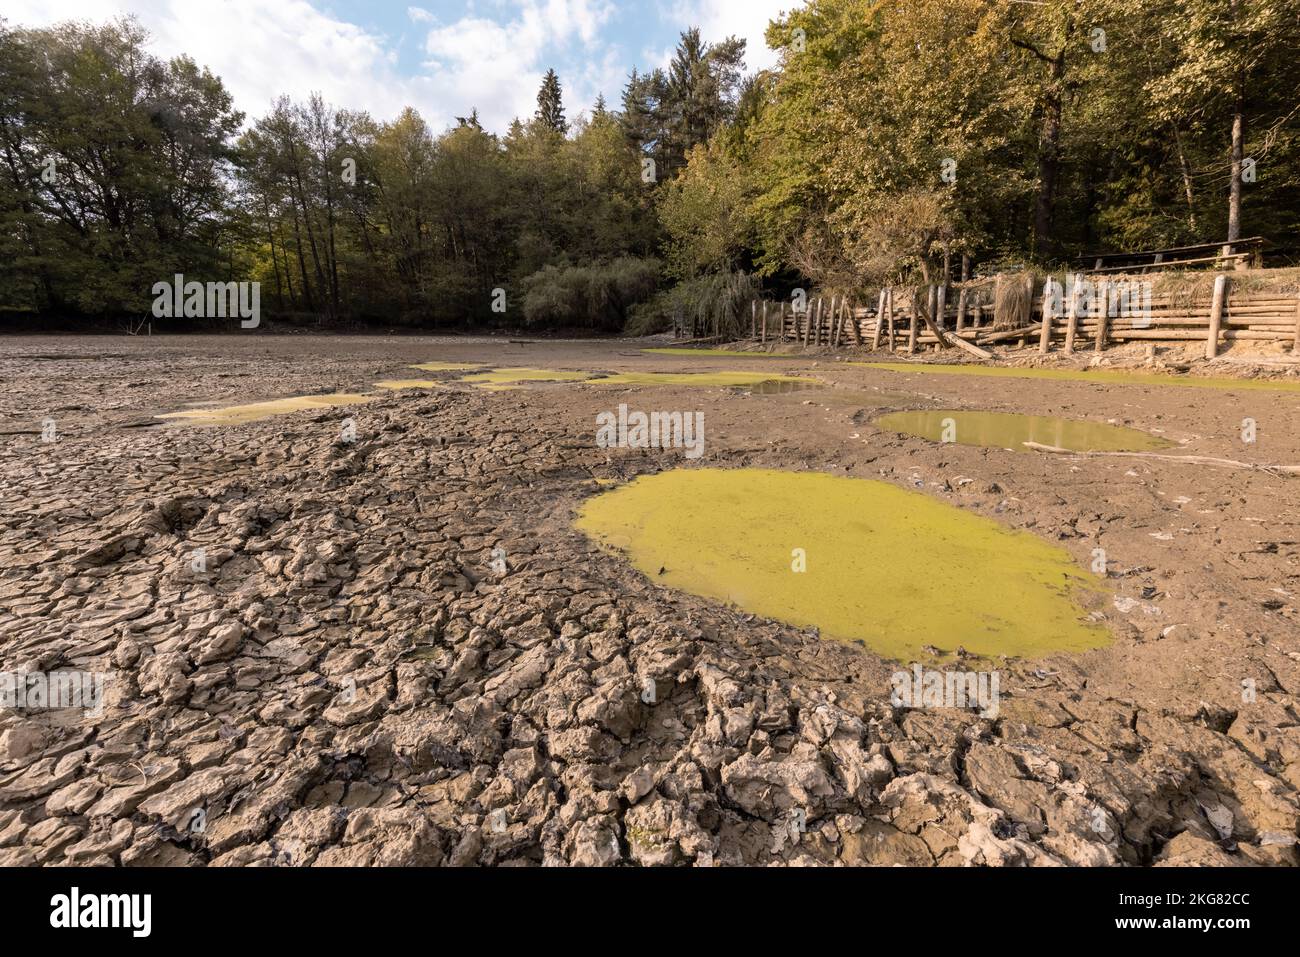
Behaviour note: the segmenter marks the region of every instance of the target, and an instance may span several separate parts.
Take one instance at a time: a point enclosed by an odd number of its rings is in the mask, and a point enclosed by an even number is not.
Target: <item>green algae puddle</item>
[[[818,626],[824,637],[863,642],[882,656],[904,660],[925,659],[924,645],[950,651],[960,646],[975,655],[1033,658],[1057,651],[1077,652],[1105,645],[1110,639],[1103,627],[1087,622],[1080,600],[1100,596],[1099,586],[1060,547],[925,496],[876,481],[762,469],[680,469],[642,477],[585,501],[578,512],[577,527],[598,542],[622,551],[650,580],[802,627]],[[805,550],[806,571],[793,571],[797,548]]]
[[[925,410],[888,413],[874,420],[877,427],[941,442],[953,442],[964,445],[1011,449],[1020,452],[1030,451],[1022,443],[1031,442],[1078,451],[1144,451],[1170,448],[1174,442],[1134,429],[1089,421],[1006,413],[952,410]]]
[[[797,360],[801,357],[776,353],[771,353],[722,349],[699,349],[679,347],[661,347],[659,348],[645,348],[640,351],[644,353],[681,356],[683,355],[708,357],[715,356],[750,358],[787,359]]]
[[[823,383],[813,379],[803,377],[747,371],[722,371],[705,373],[659,372],[629,372],[615,374],[591,381],[592,385],[616,384],[623,385],[675,385],[709,387],[751,388],[757,391],[765,390],[780,391],[783,384],[787,392],[797,388],[819,388]]]
[[[481,388],[495,389],[516,387],[523,382],[548,382],[585,380],[591,376],[589,372],[518,367],[520,368],[496,368],[491,370],[462,377],[459,381],[469,383]]]
[[[849,362],[845,364],[898,372],[1014,378],[1043,379],[1061,381],[1087,382],[1101,384],[1181,386],[1230,390],[1273,391],[1300,393],[1300,383],[1271,380],[1240,379],[1220,377],[1182,377],[1149,373],[1135,373],[1110,370],[1084,371],[1049,369],[892,362]]]
[[[375,396],[363,394],[335,393],[330,394],[299,396],[219,408],[190,410],[163,414],[155,417],[162,419],[177,420],[192,425],[231,425],[252,422],[270,417],[308,409],[319,409],[370,402]]]

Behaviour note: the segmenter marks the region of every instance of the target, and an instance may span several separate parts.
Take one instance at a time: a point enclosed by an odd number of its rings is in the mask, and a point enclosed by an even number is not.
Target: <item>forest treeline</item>
[[[156,282],[186,279],[260,282],[262,310],[285,321],[441,328],[456,326],[647,331],[692,311],[725,328],[760,284],[779,295],[798,285],[849,294],[876,285],[1016,264],[1057,265],[1087,250],[1172,246],[1263,235],[1280,248],[1295,247],[1300,210],[1300,22],[1295,0],[882,0],[815,0],[767,28],[777,67],[747,75],[743,41],[684,32],[669,67],[630,75],[618,100],[569,119],[560,78],[548,71],[532,117],[516,119],[502,135],[483,128],[471,103],[452,127],[435,131],[413,108],[387,120],[320,100],[280,100],[255,120],[240,112],[220,78],[185,56],[163,61],[147,51],[147,35],[134,19],[30,29],[0,21],[0,312],[119,320],[148,316]]]

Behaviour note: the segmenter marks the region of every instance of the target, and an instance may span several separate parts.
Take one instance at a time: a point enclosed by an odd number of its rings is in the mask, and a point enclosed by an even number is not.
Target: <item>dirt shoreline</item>
[[[763,370],[821,377],[824,390],[764,395],[712,388],[555,383],[493,393],[454,384],[460,373],[414,373],[407,365],[431,361],[609,371],[710,371],[752,367],[747,358],[645,354],[629,341],[510,342],[493,337],[6,337],[0,361],[0,670],[27,673],[73,669],[108,674],[105,713],[0,710],[0,864],[1165,864],[1295,864],[1300,802],[1300,478],[1169,461],[1023,453],[929,442],[875,429],[876,415],[902,409],[960,408],[1084,418],[1155,432],[1179,444],[1171,453],[1300,465],[1300,393],[898,373],[811,354],[762,360]],[[575,506],[609,480],[675,467],[749,467],[826,471],[909,487],[1061,545],[1086,569],[1098,547],[1109,556],[1108,648],[1029,661],[997,661],[1003,699],[996,719],[961,710],[892,707],[890,676],[906,664],[657,585],[571,528]],[[374,381],[421,376],[453,383],[447,390],[386,392],[365,403],[213,429],[159,424],[158,413],[312,393],[369,391]],[[704,411],[705,455],[595,447],[594,416],[622,402],[642,408]],[[948,667],[963,668],[956,634],[934,637]],[[42,442],[43,420],[54,419],[59,441]],[[1242,442],[1243,420],[1255,420],[1257,441]],[[862,587],[890,588],[888,568]],[[339,441],[347,417],[357,438]]]

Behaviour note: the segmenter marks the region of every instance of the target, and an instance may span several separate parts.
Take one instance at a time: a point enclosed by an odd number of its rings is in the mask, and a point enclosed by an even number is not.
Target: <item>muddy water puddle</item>
[[[763,394],[795,391],[801,389],[820,388],[826,385],[821,381],[805,377],[747,371],[693,372],[633,372],[619,373],[592,380],[589,384],[598,385],[657,385],[737,388]]]
[[[157,418],[190,425],[207,426],[243,424],[279,415],[310,409],[322,409],[370,402],[376,396],[356,393],[331,393],[327,394],[298,396],[217,408],[204,408],[161,414]]]
[[[883,656],[906,660],[928,657],[927,645],[949,652],[961,647],[973,655],[1035,657],[1058,651],[1075,652],[1102,646],[1110,640],[1104,628],[1089,621],[1083,603],[1095,603],[1101,589],[1060,547],[920,494],[877,481],[762,469],[681,469],[645,476],[585,501],[575,525],[594,540],[618,550],[653,581],[801,627],[818,627],[824,637],[862,643]]]
[[[494,369],[461,377],[458,381],[489,390],[520,387],[523,383],[540,382],[558,382],[581,381],[589,378],[593,373],[580,371],[519,367],[494,368]]]
[[[1142,385],[1181,386],[1227,390],[1272,391],[1300,393],[1300,383],[1274,380],[1183,376],[1103,370],[1094,371],[917,363],[889,362],[850,362],[846,364],[897,372],[945,375],[965,375],[987,377],[1039,379],[1114,385]]]
[[[1029,451],[1026,442],[1078,451],[1148,451],[1169,448],[1175,444],[1170,441],[1136,429],[1096,422],[1010,413],[954,410],[893,411],[873,421],[876,427],[940,442],[949,442],[964,445],[1009,449],[1022,452]]]

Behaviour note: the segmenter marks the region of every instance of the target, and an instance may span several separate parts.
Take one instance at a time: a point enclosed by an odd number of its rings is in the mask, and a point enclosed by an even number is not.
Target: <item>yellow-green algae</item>
[[[642,348],[643,353],[670,355],[721,356],[730,357],[755,358],[785,359],[798,360],[801,356],[753,351],[699,348],[674,347]]]
[[[442,362],[428,362],[409,366],[409,368],[425,371],[437,372],[438,371],[462,371],[476,369],[482,367],[483,363],[471,364],[454,363]]]
[[[589,499],[581,506],[576,526],[597,541],[621,550],[654,581],[802,627],[817,626],[825,637],[862,642],[883,656],[907,660],[926,657],[927,644],[949,652],[960,646],[975,655],[1035,658],[1056,651],[1078,652],[1107,644],[1108,632],[1088,620],[1079,600],[1100,590],[1059,546],[919,494],[878,481],[761,469],[681,469],[645,476]],[[795,549],[805,550],[806,571],[792,571]]]
[[[576,381],[589,378],[592,373],[579,371],[527,368],[495,368],[488,371],[462,377],[459,381],[465,382],[486,388],[509,385],[525,382]]]
[[[156,418],[182,420],[195,425],[220,425],[239,424],[256,421],[273,416],[309,409],[318,409],[369,402],[375,397],[367,394],[333,393],[329,394],[298,396],[219,408],[190,410],[163,414]]]
[[[373,383],[376,387],[389,390],[422,389],[434,389],[446,387],[444,383],[437,380],[417,379],[407,379],[405,380],[386,380]]]
[[[889,362],[849,362],[845,365],[855,365],[898,372],[995,377],[1040,379],[1126,385],[1186,386],[1203,388],[1293,392],[1300,392],[1300,383],[1272,380],[1217,377],[1184,376],[1104,370],[1095,371],[921,363]]]
[[[766,382],[783,382],[814,387],[823,384],[816,380],[804,377],[748,371],[723,371],[698,373],[680,372],[624,372],[593,380],[589,384],[656,385],[676,385],[710,387],[754,387]]]
[[[1144,451],[1168,448],[1175,443],[1135,429],[1088,421],[1008,413],[954,410],[920,410],[888,413],[874,420],[876,427],[917,436],[938,442],[951,441],[958,444],[1029,451],[1022,443],[1031,442],[1078,451]]]

